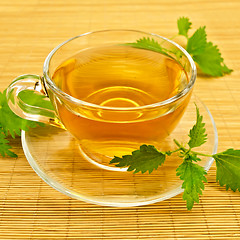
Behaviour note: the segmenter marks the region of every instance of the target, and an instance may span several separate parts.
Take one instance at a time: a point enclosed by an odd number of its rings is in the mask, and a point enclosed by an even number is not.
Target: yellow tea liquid
[[[158,145],[162,139],[169,135],[179,121],[188,102],[189,97],[185,98],[179,106],[172,105],[167,108],[132,109],[134,108],[156,103],[163,101],[172,97],[182,90],[188,82],[187,76],[184,70],[180,64],[174,60],[166,56],[156,52],[124,46],[105,46],[107,47],[92,48],[81,51],[64,62],[59,66],[53,75],[53,80],[60,89],[77,99],[103,107],[103,109],[92,106],[88,107],[75,106],[70,104],[57,102],[57,108],[60,119],[64,125],[78,140],[82,149],[88,157],[92,158],[100,162],[109,161],[114,155],[119,156],[124,154],[128,154],[142,144],[149,144]]]

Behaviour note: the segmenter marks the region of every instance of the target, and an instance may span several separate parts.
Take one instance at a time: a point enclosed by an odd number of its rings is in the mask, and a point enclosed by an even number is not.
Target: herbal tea
[[[189,100],[190,94],[182,100],[180,104],[161,108],[157,106],[157,103],[163,101],[172,97],[182,90],[188,83],[187,76],[183,68],[178,62],[171,58],[156,52],[126,46],[116,45],[82,50],[61,64],[54,73],[52,79],[59,88],[70,95],[89,104],[82,107],[73,108],[65,103],[61,104],[58,101],[57,106],[58,113],[63,124],[78,140],[83,151],[87,156],[101,162],[106,157],[106,162],[115,155],[120,156],[129,153],[143,144],[151,144],[155,146],[172,131],[180,119]],[[140,109],[145,105],[156,104],[150,108]],[[97,108],[90,104],[95,104],[101,106]]]

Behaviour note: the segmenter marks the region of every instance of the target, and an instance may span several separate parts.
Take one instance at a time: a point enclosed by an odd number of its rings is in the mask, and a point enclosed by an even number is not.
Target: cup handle
[[[34,121],[40,122],[58,127],[65,129],[59,120],[55,113],[54,108],[49,98],[43,82],[41,77],[37,75],[27,74],[18,77],[11,83],[7,89],[6,95],[9,107],[15,114],[24,119]],[[40,102],[45,104],[39,104],[39,101],[33,102],[35,93],[36,94],[43,96]]]

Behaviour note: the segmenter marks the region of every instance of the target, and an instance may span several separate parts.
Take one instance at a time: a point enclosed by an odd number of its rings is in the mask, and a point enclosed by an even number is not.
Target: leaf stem
[[[205,154],[197,152],[191,150],[191,152],[197,155],[209,157],[213,157],[213,155]]]
[[[180,148],[182,147],[180,143],[175,139],[173,140],[176,145]]]
[[[187,149],[180,144],[176,139],[173,140],[175,143],[179,148],[179,150],[181,150],[186,153],[187,153],[192,149]]]
[[[180,148],[176,150],[183,150],[185,152],[192,152],[194,154],[201,156],[211,157],[214,155],[205,154],[194,151],[193,152],[191,148],[189,149],[184,148],[176,139],[173,140],[175,144]]]
[[[178,149],[177,149],[173,151],[171,151],[171,154],[177,152],[181,150],[179,147]]]

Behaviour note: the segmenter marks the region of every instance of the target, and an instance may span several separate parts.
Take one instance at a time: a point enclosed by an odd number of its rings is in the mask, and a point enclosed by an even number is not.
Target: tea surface
[[[103,106],[118,107],[133,107],[151,104],[168,99],[183,89],[187,81],[183,68],[174,60],[156,52],[133,48],[126,46],[111,46],[99,48],[89,49],[80,52],[60,65],[53,76],[55,83],[65,92],[74,97],[85,101]]]

